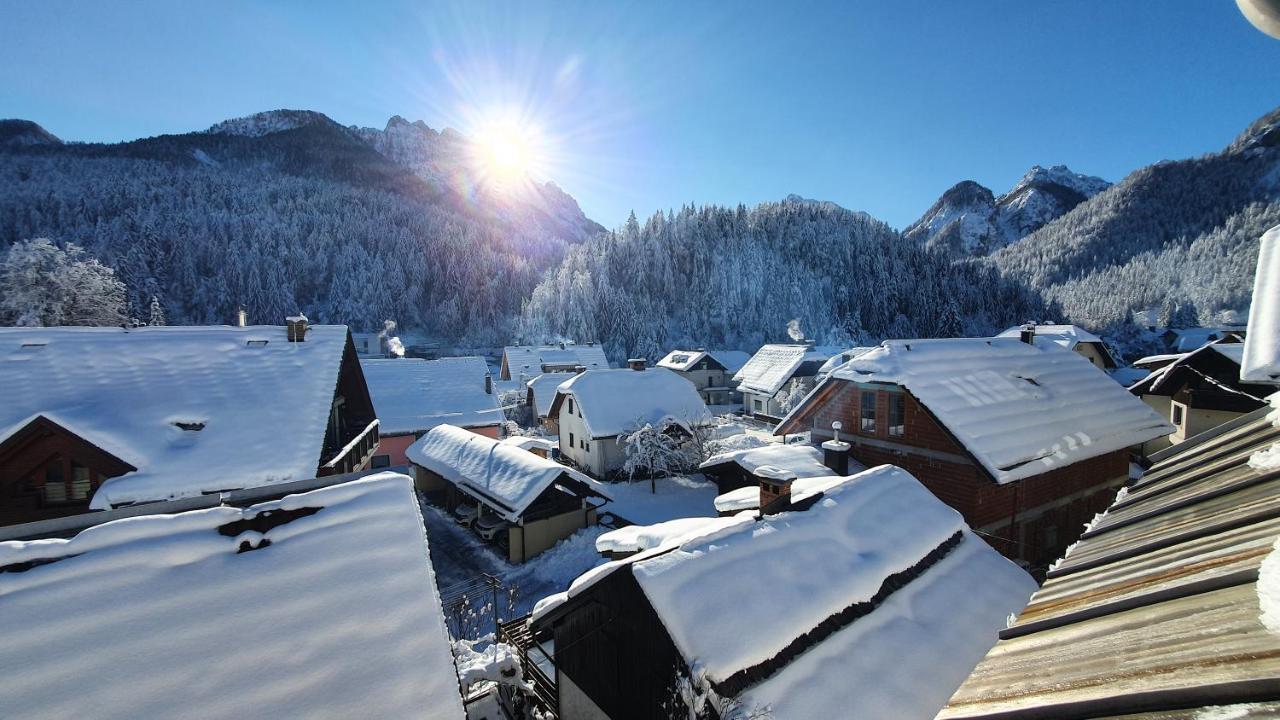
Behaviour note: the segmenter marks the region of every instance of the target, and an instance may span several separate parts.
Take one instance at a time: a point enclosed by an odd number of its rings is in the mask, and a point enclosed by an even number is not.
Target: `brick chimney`
[[[823,463],[837,475],[844,476],[848,474],[850,443],[839,440],[839,433],[842,428],[842,422],[836,421],[831,424],[834,435],[832,440],[822,443],[823,457]]]
[[[305,315],[300,314],[286,318],[287,338],[289,342],[304,342],[306,333],[308,329],[308,320]]]
[[[484,384],[485,393],[491,395],[493,394],[493,388],[492,377],[490,374],[486,374]]]
[[[796,477],[794,472],[786,470],[770,465],[757,467],[754,474],[759,483],[760,493],[759,507],[761,516],[776,514],[790,509],[792,502],[791,489]]]
[[[237,312],[237,325],[240,327],[247,327],[247,313],[246,308],[240,307]]]
[[[1022,326],[1019,335],[1021,342],[1031,345],[1034,345],[1034,339],[1036,334],[1035,325],[1032,323],[1027,323]]]
[[[646,360],[642,358],[632,358],[627,360],[628,368],[635,371],[645,371]]]

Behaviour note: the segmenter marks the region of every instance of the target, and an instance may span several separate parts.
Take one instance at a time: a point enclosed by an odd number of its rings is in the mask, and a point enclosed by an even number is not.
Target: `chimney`
[[[1021,342],[1031,345],[1034,345],[1034,340],[1036,332],[1034,323],[1027,323],[1022,326],[1020,332],[1020,338]]]
[[[572,371],[576,374],[581,374],[585,372],[587,368],[582,365],[575,365]]]
[[[567,347],[566,346],[564,342],[560,342],[559,345],[559,349],[563,350]]]
[[[237,325],[240,327],[247,327],[247,313],[246,308],[240,307],[237,312]]]
[[[286,318],[287,328],[287,338],[289,342],[304,342],[306,333],[308,329],[308,320],[305,315],[300,314]]]
[[[848,474],[850,443],[839,440],[839,432],[842,428],[842,422],[836,421],[831,424],[834,432],[833,439],[822,443],[823,457],[823,463],[837,475],[844,476]]]
[[[761,516],[776,514],[790,509],[792,499],[791,494],[792,484],[796,478],[796,473],[770,465],[765,465],[756,468],[754,474],[759,483],[760,491],[759,507]]]
[[[490,374],[486,374],[484,383],[485,393],[491,395],[493,394],[493,390],[492,377]]]
[[[627,360],[628,368],[635,371],[645,371],[646,360],[642,358],[632,358]]]

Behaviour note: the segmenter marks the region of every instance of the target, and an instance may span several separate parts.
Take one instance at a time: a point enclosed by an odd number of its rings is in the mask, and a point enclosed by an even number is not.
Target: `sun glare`
[[[522,180],[535,173],[539,149],[536,131],[530,126],[511,121],[489,122],[478,132],[475,139],[477,152],[484,169],[491,179],[505,184]]]

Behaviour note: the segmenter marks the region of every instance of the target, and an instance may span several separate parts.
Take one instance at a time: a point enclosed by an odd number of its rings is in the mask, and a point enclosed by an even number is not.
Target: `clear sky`
[[[1114,181],[1142,165],[1219,150],[1253,119],[1280,104],[1280,44],[1250,27],[1230,0],[1033,0],[779,2],[501,2],[259,2],[0,0],[0,116],[33,119],[65,140],[110,141],[201,129],[223,119],[281,107],[318,110],[344,124],[381,127],[392,114],[464,130],[492,112],[517,113],[540,130],[539,172],[572,193],[592,218],[614,227],[633,209],[640,216],[690,203],[752,204],[794,193],[865,210],[899,228],[915,219],[952,183],[971,178],[1003,193],[1033,164],[1061,164]]]

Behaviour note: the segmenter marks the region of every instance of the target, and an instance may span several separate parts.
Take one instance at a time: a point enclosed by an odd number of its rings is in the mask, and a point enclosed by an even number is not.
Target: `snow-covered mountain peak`
[[[62,141],[58,138],[33,121],[17,119],[0,119],[0,146],[61,145]]]
[[[333,121],[323,114],[315,111],[282,109],[262,112],[247,116],[223,121],[210,127],[205,133],[250,137],[258,137],[311,125],[333,123]]]
[[[1007,195],[1017,194],[1022,189],[1037,185],[1052,184],[1074,190],[1087,197],[1094,195],[1110,186],[1109,182],[1101,178],[1074,172],[1064,165],[1055,165],[1047,168],[1034,164]]]
[[[1227,149],[1227,153],[1237,153],[1250,151],[1261,152],[1268,148],[1280,146],[1280,107],[1257,120],[1239,136],[1232,143]]]

